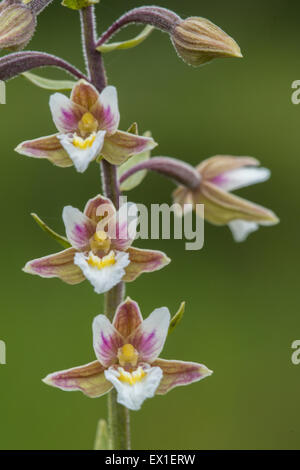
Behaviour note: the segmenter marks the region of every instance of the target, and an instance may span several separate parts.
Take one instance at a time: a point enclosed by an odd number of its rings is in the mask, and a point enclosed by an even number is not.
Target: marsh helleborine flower
[[[267,180],[270,176],[270,171],[265,168],[258,168],[259,163],[256,159],[249,157],[215,156],[204,161],[196,167],[201,177],[201,181],[198,188],[192,190],[182,186],[173,192],[174,201],[187,209],[193,207],[197,212],[197,204],[204,204],[204,216],[206,220],[216,225],[228,225],[231,230],[236,241],[244,241],[248,234],[258,229],[259,225],[272,225],[278,223],[278,218],[273,212],[261,206],[248,201],[228,192],[234,190]]]
[[[19,50],[23,49],[28,44],[34,33],[36,25],[36,16],[27,5],[28,1],[14,0],[3,0],[0,4],[0,49]]]
[[[195,17],[190,17],[176,24],[171,35],[171,39],[178,54],[188,65],[198,66],[210,61],[215,58],[238,57],[242,57],[240,49],[237,43],[220,28],[205,18]]]
[[[156,394],[165,394],[175,387],[195,382],[213,373],[205,366],[197,363],[172,360],[165,360],[158,357],[162,350],[167,336],[170,320],[169,310],[165,307],[155,309],[147,319],[143,320],[138,304],[129,298],[117,308],[112,324],[105,315],[100,315],[95,318],[93,324],[93,344],[97,360],[86,365],[50,374],[44,379],[45,383],[66,391],[80,390],[86,395],[92,398],[99,397],[107,393],[114,387],[117,391],[117,401],[131,410],[138,410],[146,398],[152,397]]]
[[[81,79],[73,88],[70,99],[63,94],[56,93],[50,97],[50,107],[54,122],[60,133],[21,143],[15,150],[20,153],[32,157],[48,159],[57,166],[64,167],[74,165],[78,172],[85,172],[90,162],[101,156],[111,164],[119,165],[125,161],[131,156],[153,148],[157,145],[152,138],[133,134],[118,130],[120,118],[116,87],[108,86],[99,94],[95,87],[86,81]]]
[[[137,208],[135,204],[123,204],[117,213],[110,200],[100,195],[88,201],[83,213],[74,207],[66,206],[63,211],[63,219],[66,230],[66,235],[72,247],[52,255],[30,261],[24,267],[25,272],[47,278],[57,277],[69,284],[77,284],[86,279],[91,283],[97,293],[103,293],[109,290],[122,280],[127,282],[134,281],[142,272],[152,272],[160,269],[171,261],[164,253],[159,251],[138,249],[130,247],[136,235],[137,217]]]

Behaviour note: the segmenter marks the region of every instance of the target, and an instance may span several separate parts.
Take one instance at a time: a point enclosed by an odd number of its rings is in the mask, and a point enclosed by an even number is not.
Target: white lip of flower
[[[103,146],[105,137],[106,131],[99,131],[97,132],[92,132],[88,137],[84,139],[76,134],[66,134],[58,135],[58,139],[60,140],[61,144],[73,162],[76,169],[80,173],[84,172],[87,168],[90,162],[96,158],[100,153]]]
[[[74,257],[74,262],[82,271],[85,276],[93,286],[96,293],[100,294],[109,290],[121,281],[125,273],[125,269],[124,268],[128,266],[130,262],[128,253],[124,252],[117,252],[112,251],[107,255],[101,258],[95,255],[91,251],[87,254],[80,252],[76,253]]]
[[[143,366],[139,366],[134,372],[127,372],[121,367],[116,368],[111,367],[107,370],[104,371],[106,379],[112,383],[117,391],[117,402],[132,410],[139,410],[142,404],[146,398],[150,398],[154,396],[157,389],[162,378],[163,374],[162,370],[158,367],[153,367],[143,364]]]

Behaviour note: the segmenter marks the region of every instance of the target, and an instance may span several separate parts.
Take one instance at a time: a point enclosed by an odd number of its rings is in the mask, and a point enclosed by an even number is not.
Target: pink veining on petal
[[[211,182],[216,185],[222,187],[222,184],[226,182],[227,180],[225,175],[224,174],[220,174],[210,180],[210,182]]]

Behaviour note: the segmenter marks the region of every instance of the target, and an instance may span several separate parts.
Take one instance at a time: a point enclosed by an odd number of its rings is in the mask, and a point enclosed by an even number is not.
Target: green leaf
[[[109,450],[109,445],[108,428],[106,420],[100,419],[97,426],[96,437],[95,439],[94,450]]]
[[[63,0],[62,3],[62,5],[73,10],[79,10],[85,7],[99,3],[100,0]]]
[[[104,53],[109,52],[116,50],[118,50],[129,49],[137,46],[140,44],[150,35],[154,28],[153,26],[147,25],[140,34],[133,38],[129,40],[121,42],[116,42],[108,44],[104,44],[97,47],[97,50]]]
[[[120,166],[119,166],[117,170],[119,178],[126,172],[131,168],[136,165],[145,161],[149,160],[151,156],[151,151],[146,151],[141,153],[130,158]],[[128,191],[138,186],[143,180],[147,174],[147,170],[141,170],[131,176],[124,181],[120,186],[121,191]],[[137,134],[137,126],[135,122],[128,131],[129,132]],[[147,137],[151,137],[152,135],[150,131],[146,131],[143,135]]]
[[[58,234],[45,224],[35,213],[31,213],[31,215],[39,226],[43,230],[61,245],[65,248],[67,248],[71,247],[71,245],[68,240],[64,237]]]
[[[56,80],[44,78],[30,72],[25,72],[21,74],[28,80],[35,85],[41,88],[53,91],[61,91],[68,90],[72,89],[76,82],[75,81],[67,80]]]
[[[168,335],[176,328],[182,319],[185,309],[185,302],[182,302],[177,312],[173,317],[170,322],[168,333]]]

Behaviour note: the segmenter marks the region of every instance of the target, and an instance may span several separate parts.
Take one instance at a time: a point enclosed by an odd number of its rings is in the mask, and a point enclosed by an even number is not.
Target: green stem
[[[94,10],[93,6],[80,10],[81,26],[82,30],[83,48],[90,80],[100,92],[106,85],[106,75],[101,54],[95,50],[96,36],[96,32]],[[126,450],[130,449],[130,439],[129,410],[125,407],[117,402],[117,395],[114,388],[108,395],[108,413],[109,445],[112,450]],[[105,196],[110,198],[117,208],[119,204],[119,186],[116,171],[116,167],[103,160],[101,161],[102,179],[102,185]],[[118,306],[122,301],[124,297],[124,283],[122,282],[116,286],[104,295],[104,313],[111,321]]]

